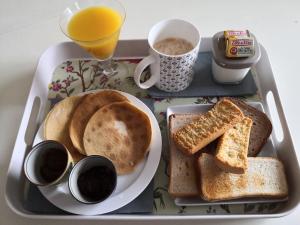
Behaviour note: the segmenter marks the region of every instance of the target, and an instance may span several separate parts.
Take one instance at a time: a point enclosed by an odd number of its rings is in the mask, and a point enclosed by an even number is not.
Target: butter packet
[[[229,30],[225,31],[224,30],[224,34],[226,45],[226,49],[225,53],[226,57],[232,58],[245,57],[249,57],[254,55],[254,39],[255,38],[251,37],[249,30],[244,31],[240,31]]]

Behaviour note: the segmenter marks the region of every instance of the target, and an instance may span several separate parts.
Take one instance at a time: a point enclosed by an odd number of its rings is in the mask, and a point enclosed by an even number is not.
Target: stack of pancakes
[[[148,151],[151,139],[151,126],[150,121],[147,115],[132,104],[127,98],[117,91],[107,90],[97,92],[80,96],[74,96],[66,98],[54,106],[54,108],[49,112],[45,121],[44,136],[45,140],[55,140],[60,142],[65,145],[73,157],[74,161],[78,161],[82,158],[89,155],[100,155],[109,158],[114,164],[118,174],[124,174],[132,172],[137,164],[142,161]]]

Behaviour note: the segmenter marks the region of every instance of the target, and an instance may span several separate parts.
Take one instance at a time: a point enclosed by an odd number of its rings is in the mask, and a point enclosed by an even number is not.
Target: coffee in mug
[[[154,46],[154,47],[158,52],[169,55],[179,55],[184,54],[190,51],[194,48],[192,44],[188,41],[182,38],[168,38],[164,39],[155,43]]]
[[[149,55],[140,62],[137,66],[134,73],[134,78],[135,82],[140,88],[145,89],[149,88],[155,85],[158,89],[168,92],[176,92],[184,90],[189,86],[193,79],[193,67],[197,58],[199,49],[200,41],[201,40],[200,35],[196,27],[190,23],[183,20],[175,19],[168,19],[160,22],[154,26],[153,26],[148,35]],[[150,65],[151,76],[146,82],[141,83],[140,79],[143,72]]]

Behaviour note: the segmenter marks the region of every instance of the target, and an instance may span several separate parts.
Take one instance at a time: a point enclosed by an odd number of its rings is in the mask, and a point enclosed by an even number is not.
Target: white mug
[[[175,19],[168,19],[160,22],[153,26],[148,35],[148,43],[150,47],[149,52],[149,56],[145,57],[137,66],[134,73],[134,80],[138,87],[145,89],[152,87],[154,85],[159,89],[168,92],[176,92],[184,90],[189,86],[193,79],[193,67],[197,58],[201,37],[196,27],[190,23],[183,20]],[[190,51],[184,54],[178,55],[169,55],[159,52],[153,47],[155,43],[167,38],[179,38],[184,39],[191,43],[194,48]],[[145,82],[141,83],[141,76],[143,72],[150,64],[151,77]]]

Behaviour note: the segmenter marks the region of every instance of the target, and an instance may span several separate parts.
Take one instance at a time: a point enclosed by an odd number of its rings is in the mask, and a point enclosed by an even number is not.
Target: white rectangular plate
[[[215,202],[209,202],[204,200],[200,198],[186,198],[175,198],[175,204],[179,206],[203,206],[207,205],[232,204],[247,204],[266,203],[283,202],[288,200],[288,198],[270,199],[271,198],[244,198],[232,200],[223,201]],[[167,118],[173,114],[194,114],[207,112],[208,110],[212,108],[212,104],[194,104],[192,105],[181,105],[168,107],[167,112]],[[262,149],[258,156],[271,157],[277,157],[275,148],[271,136],[267,141],[267,142]],[[263,105],[258,102],[248,102],[249,105],[263,112],[264,112]],[[167,119],[168,126],[169,128],[169,119]]]

